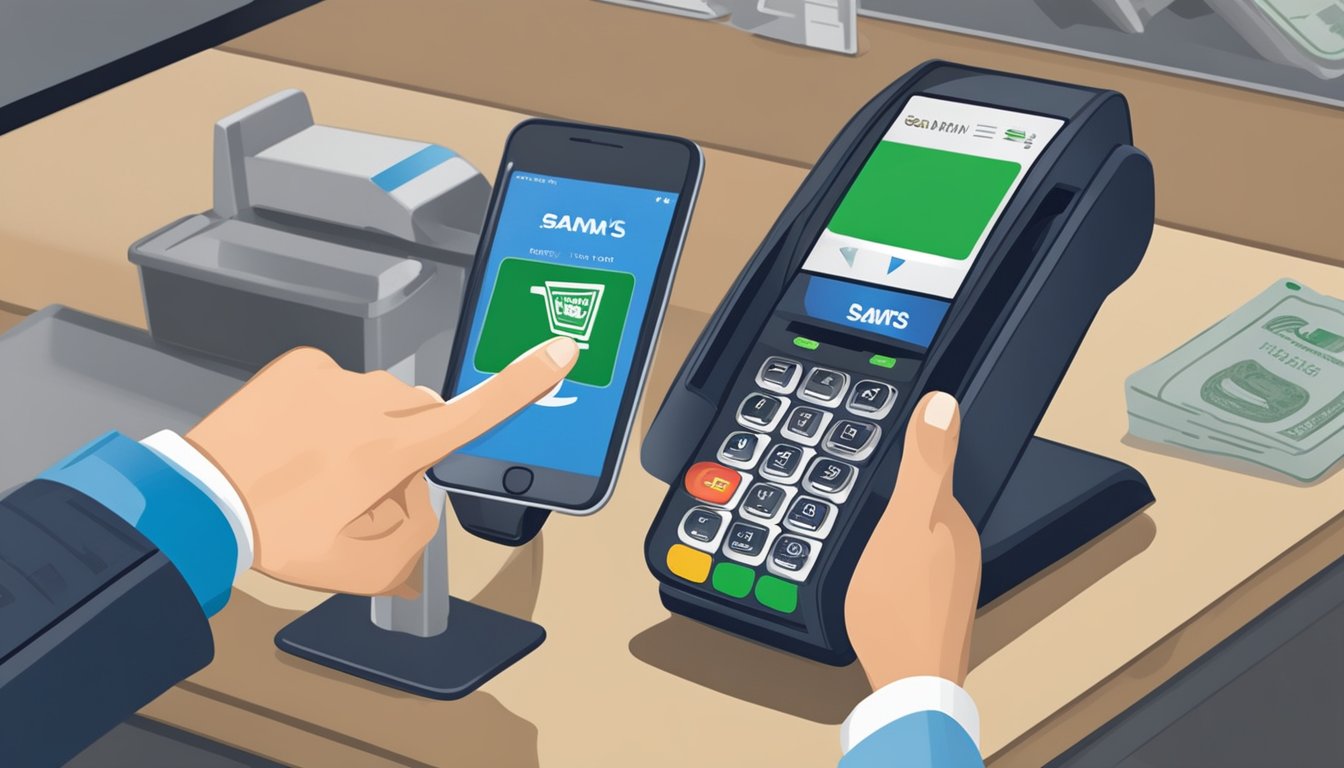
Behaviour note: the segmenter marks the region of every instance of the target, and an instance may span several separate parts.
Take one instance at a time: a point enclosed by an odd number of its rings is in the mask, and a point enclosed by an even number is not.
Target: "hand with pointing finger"
[[[386,372],[354,373],[341,369],[327,354],[312,348],[294,349],[272,362],[184,437],[227,476],[245,504],[255,536],[254,568],[268,575],[299,585],[354,594],[407,593],[421,553],[438,525],[422,475],[429,466],[540,398],[562,381],[578,357],[574,341],[558,337],[535,347],[488,381],[448,402],[426,388],[408,386]]]

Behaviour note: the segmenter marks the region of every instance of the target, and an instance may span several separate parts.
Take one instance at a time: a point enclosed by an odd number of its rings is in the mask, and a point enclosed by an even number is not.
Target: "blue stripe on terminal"
[[[390,192],[437,166],[456,156],[453,151],[438,145],[430,145],[387,168],[372,177],[372,181],[383,190]]]

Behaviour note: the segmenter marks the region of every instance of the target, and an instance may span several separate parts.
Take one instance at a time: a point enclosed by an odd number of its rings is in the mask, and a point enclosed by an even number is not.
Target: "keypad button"
[[[723,548],[723,553],[730,559],[752,566],[760,565],[764,561],[770,545],[779,529],[773,527],[739,520],[733,522],[728,531]]]
[[[776,540],[772,556],[773,562],[782,568],[792,571],[797,571],[806,565],[811,549],[807,542],[798,537],[784,536]]]
[[[890,411],[896,399],[897,391],[891,386],[882,382],[871,380],[863,380],[854,386],[847,401],[846,406],[851,413],[879,420],[885,417]]]
[[[791,504],[783,520],[784,526],[790,530],[816,538],[825,538],[833,526],[837,511],[835,505],[821,499],[800,495]]]
[[[750,487],[744,497],[739,511],[744,517],[748,517],[765,522],[776,522],[787,507],[789,498],[793,495],[794,489],[763,482],[757,482]]]
[[[810,573],[822,546],[819,542],[788,534],[784,534],[778,537],[773,544],[766,569],[771,573],[791,580],[804,581]]]
[[[801,473],[806,460],[814,453],[809,449],[788,443],[775,443],[766,451],[760,466],[761,476],[791,484],[796,481]]]
[[[837,404],[842,399],[848,383],[848,374],[824,368],[814,368],[807,376],[799,392],[799,397],[813,403],[830,406]]]
[[[837,422],[828,433],[824,445],[827,450],[843,457],[859,461],[867,459],[872,453],[880,438],[880,428],[873,423],[844,419]]]
[[[841,503],[846,499],[855,479],[856,471],[855,466],[827,457],[822,457],[813,462],[803,478],[803,487],[810,493],[819,494]]]
[[[683,544],[674,544],[669,550],[666,557],[666,563],[669,571],[679,577],[695,583],[704,583],[709,576],[712,557],[708,554],[692,549]]]
[[[790,394],[796,386],[801,374],[801,365],[795,361],[780,357],[770,357],[764,362],[757,375],[756,382],[764,389],[782,394]]]
[[[832,414],[822,409],[808,406],[797,406],[788,414],[781,427],[781,435],[804,445],[815,445],[819,442],[825,428],[832,418]]]
[[[757,582],[755,589],[755,597],[762,605],[782,613],[791,613],[796,610],[798,602],[798,585],[768,574],[764,574]]]
[[[728,552],[737,554],[749,558],[754,557],[762,552],[769,537],[769,529],[763,526],[745,522],[739,521],[733,524],[728,537],[727,546]]]
[[[718,459],[725,464],[742,469],[749,469],[754,466],[760,455],[765,449],[767,437],[753,432],[737,431],[728,435],[718,452]]]
[[[714,462],[700,462],[691,466],[684,479],[684,487],[690,495],[700,500],[719,506],[730,506],[742,484],[743,478],[742,474]]]
[[[742,598],[750,594],[757,575],[753,569],[732,562],[720,562],[714,567],[711,583],[715,590],[731,597]]]
[[[723,511],[701,506],[697,506],[688,511],[683,518],[679,532],[679,537],[682,542],[694,548],[709,552],[716,551],[722,539],[728,523],[728,515]]]
[[[749,428],[767,432],[773,430],[781,418],[788,404],[787,399],[777,397],[760,393],[754,393],[747,396],[740,405],[737,414],[738,423]]]

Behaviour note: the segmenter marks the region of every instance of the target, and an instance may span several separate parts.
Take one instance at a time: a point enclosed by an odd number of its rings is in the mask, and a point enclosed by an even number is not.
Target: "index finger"
[[[440,405],[425,409],[415,415],[412,439],[408,451],[418,464],[429,466],[457,448],[483,434],[528,405],[538,400],[561,383],[577,361],[579,348],[571,338],[557,337],[538,345],[486,380]]]

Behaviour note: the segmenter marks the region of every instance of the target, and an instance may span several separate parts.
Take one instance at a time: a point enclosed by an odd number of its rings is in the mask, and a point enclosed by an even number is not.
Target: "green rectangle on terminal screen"
[[[882,141],[864,165],[829,224],[829,229],[838,234],[961,261],[968,257],[1017,176],[1021,166],[1015,162],[893,142]]]

